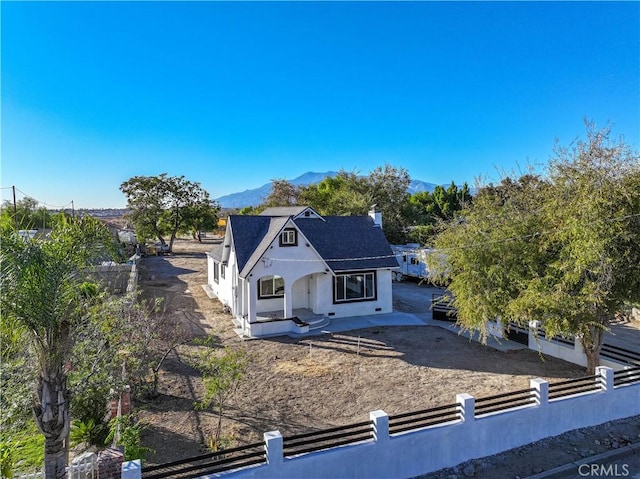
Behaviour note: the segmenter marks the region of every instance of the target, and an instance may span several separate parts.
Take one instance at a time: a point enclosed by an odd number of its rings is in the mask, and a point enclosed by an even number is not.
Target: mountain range
[[[216,201],[224,208],[242,208],[248,206],[258,206],[268,196],[271,190],[272,183],[270,182],[254,189],[248,189],[241,192],[233,193],[216,198]],[[307,172],[289,181],[292,185],[303,186],[318,183],[327,177],[334,177],[338,172],[332,171],[327,172]],[[412,180],[408,190],[410,194],[422,191],[432,192],[438,185],[418,180]],[[442,185],[446,187],[449,185]]]

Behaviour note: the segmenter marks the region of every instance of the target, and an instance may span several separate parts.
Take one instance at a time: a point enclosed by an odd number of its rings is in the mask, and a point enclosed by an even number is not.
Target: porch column
[[[256,322],[257,291],[256,285],[254,281],[247,277],[246,282],[246,295],[245,299],[247,306],[247,318],[249,323],[253,323]]]
[[[283,300],[284,304],[284,318],[290,318],[293,316],[292,309],[293,300],[292,295],[292,281],[285,280],[284,289],[284,296]]]

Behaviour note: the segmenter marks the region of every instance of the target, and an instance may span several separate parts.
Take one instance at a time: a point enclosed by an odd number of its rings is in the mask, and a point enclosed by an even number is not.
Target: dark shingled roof
[[[302,217],[294,220],[295,224],[327,264],[334,272],[398,267],[398,262],[381,228],[375,225],[369,216],[329,216],[322,219]],[[289,220],[290,217],[258,215],[231,215],[228,220],[233,239],[240,275],[243,278],[259,260],[267,246],[274,240]],[[215,259],[220,260],[223,246],[219,245],[208,254]]]
[[[228,219],[232,233],[238,265],[238,271],[242,271],[248,260],[260,243],[269,229],[271,218],[267,216],[231,215]]]
[[[324,216],[325,222],[310,218],[298,218],[294,222],[333,271],[342,271],[398,267],[398,263],[381,228],[375,225],[371,217],[365,216]]]

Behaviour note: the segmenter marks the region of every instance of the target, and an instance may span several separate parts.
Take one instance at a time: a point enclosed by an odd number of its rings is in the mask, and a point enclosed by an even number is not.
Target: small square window
[[[280,246],[297,246],[297,231],[294,229],[286,229],[281,233],[280,238]]]

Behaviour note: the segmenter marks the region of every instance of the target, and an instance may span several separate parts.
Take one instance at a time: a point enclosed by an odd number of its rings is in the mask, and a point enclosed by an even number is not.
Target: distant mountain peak
[[[216,198],[216,201],[224,208],[242,208],[248,206],[256,206],[262,203],[265,198],[269,195],[272,185],[272,181],[254,189],[248,189],[241,192],[233,193]],[[288,181],[293,184],[299,186],[305,186],[318,183],[327,177],[333,177],[337,175],[336,171],[318,172],[312,172],[310,171]],[[418,180],[412,180],[408,190],[409,194],[413,194],[422,191],[432,192],[439,185]]]

